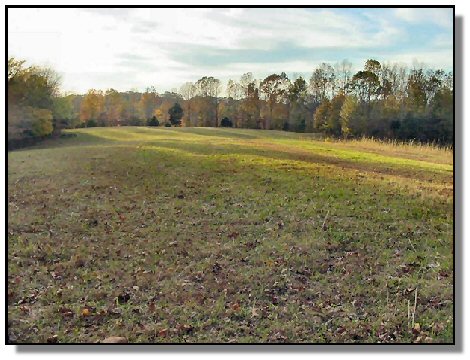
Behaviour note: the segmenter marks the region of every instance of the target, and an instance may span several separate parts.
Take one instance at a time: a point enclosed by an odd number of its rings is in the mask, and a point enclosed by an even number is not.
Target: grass
[[[11,342],[98,342],[109,336],[124,336],[131,342],[371,342],[453,342],[453,189],[452,154],[451,150],[369,142],[324,141],[307,134],[238,129],[184,128],[124,128],[73,129],[77,137],[50,141],[39,146],[8,153],[8,335]]]

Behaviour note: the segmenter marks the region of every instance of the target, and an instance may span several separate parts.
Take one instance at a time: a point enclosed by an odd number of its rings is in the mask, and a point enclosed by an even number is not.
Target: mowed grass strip
[[[408,148],[367,144],[368,150],[347,142],[324,142],[311,135],[258,130],[193,128],[95,128],[74,130],[78,137],[51,141],[41,146],[8,153],[8,302],[9,340],[16,342],[98,342],[109,336],[123,336],[132,342],[453,342],[453,255],[452,155],[449,150],[429,149],[420,158]],[[431,161],[433,151],[440,160]]]

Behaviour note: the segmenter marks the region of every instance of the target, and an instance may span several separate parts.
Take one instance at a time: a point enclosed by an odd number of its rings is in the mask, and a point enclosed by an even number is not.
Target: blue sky
[[[369,57],[388,63],[400,63],[410,67],[417,63],[423,63],[428,67],[452,70],[453,46],[452,30],[453,18],[451,9],[369,8],[342,9],[338,8],[203,9],[31,9],[9,9],[8,46],[9,55],[25,59],[30,63],[52,66],[62,75],[62,90],[82,93],[91,88],[106,89],[111,87],[122,91],[133,89],[142,90],[153,84],[160,92],[180,87],[186,81],[195,81],[204,75],[218,77],[224,82],[231,78],[238,79],[244,72],[252,72],[255,78],[261,79],[272,73],[284,71],[290,76],[301,74],[308,77],[321,62],[335,63],[347,58],[353,65],[353,70],[359,70]]]

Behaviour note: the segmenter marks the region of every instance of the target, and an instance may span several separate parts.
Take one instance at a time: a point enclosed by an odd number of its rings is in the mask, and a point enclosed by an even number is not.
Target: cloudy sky
[[[276,8],[272,9],[197,9],[35,9],[8,9],[8,55],[27,60],[31,64],[51,66],[62,75],[62,90],[82,93],[91,88],[103,89],[112,88],[122,91],[133,89],[143,90],[152,84],[160,92],[177,88],[186,81],[195,81],[204,75],[218,77],[225,82],[230,78],[237,79],[245,72],[252,72],[255,78],[263,78],[271,73],[285,71],[289,76],[300,74],[309,77],[314,68],[322,62],[334,63],[346,59],[352,62],[355,70],[360,69],[366,59],[373,58],[383,62],[398,62],[411,66],[418,61],[429,67],[452,70],[453,46],[452,30],[453,18],[451,9],[327,9]]]

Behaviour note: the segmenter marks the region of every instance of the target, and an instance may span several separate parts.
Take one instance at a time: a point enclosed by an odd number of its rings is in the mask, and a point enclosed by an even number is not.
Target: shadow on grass
[[[190,155],[201,156],[241,156],[248,155],[262,157],[268,159],[304,162],[310,164],[318,164],[373,173],[380,175],[393,175],[413,179],[429,181],[437,177],[444,181],[450,181],[449,174],[437,171],[399,164],[389,164],[376,161],[368,162],[341,158],[295,148],[291,150],[268,141],[274,139],[273,135],[280,135],[276,132],[244,129],[237,131],[230,129],[202,128],[169,128],[155,129],[143,127],[130,127],[125,129],[117,128],[94,128],[90,131],[76,130],[68,133],[77,134],[77,136],[54,139],[49,139],[35,146],[17,151],[22,151],[30,149],[49,149],[56,148],[121,144],[125,146],[133,146],[138,145],[146,147],[159,147],[171,150],[184,151]],[[258,139],[263,140],[266,136],[257,136],[243,133],[247,131],[261,131],[260,135],[270,135],[265,139],[269,142],[255,142],[249,141]],[[245,143],[236,143],[227,141],[237,139],[246,140]],[[206,136],[220,139],[213,141],[203,141]],[[196,138],[183,138],[187,134],[197,135]],[[174,139],[174,135],[182,135],[182,139]],[[152,133],[162,135],[162,137],[152,137]],[[284,137],[284,133],[277,137]],[[135,135],[148,135],[139,137]],[[104,135],[99,135],[102,130]]]
[[[116,141],[88,133],[77,133],[76,132],[77,136],[71,137],[61,137],[49,139],[44,140],[44,141],[32,146],[11,151],[16,152],[33,150],[38,149],[49,149],[65,147],[80,146],[97,145],[105,143],[112,143]]]
[[[185,142],[166,139],[161,140],[146,142],[143,147],[157,147],[186,152],[188,155],[197,156],[240,156],[249,155],[261,157],[268,159],[304,162],[310,164],[318,164],[374,173],[381,175],[394,175],[412,179],[423,180],[434,180],[436,176],[441,176],[443,180],[447,179],[451,180],[448,174],[442,174],[431,170],[411,169],[406,166],[395,165],[393,166],[377,162],[371,163],[342,159],[332,156],[322,155],[315,153],[297,153],[294,151],[289,151],[279,148],[275,151],[271,148],[264,148],[262,146],[256,146],[233,144],[220,144],[193,142]]]
[[[143,138],[132,138],[135,134],[151,136],[154,134],[172,137],[182,135],[190,134],[199,136],[203,139],[205,137],[216,137],[222,139],[256,139],[261,137],[258,136],[240,133],[232,131],[226,131],[209,128],[156,128],[140,127],[118,128],[108,127],[106,128],[92,128],[84,130],[78,129],[66,131],[65,134],[74,134],[77,136],[71,137],[62,137],[51,139],[47,139],[37,144],[24,148],[11,151],[22,151],[26,150],[56,148],[61,147],[84,146],[106,144],[110,144],[120,142],[153,144],[157,141],[175,141],[171,140],[161,139],[157,137],[149,139]],[[101,136],[96,132],[102,129],[105,133]]]
[[[166,130],[186,134],[191,134],[210,137],[215,137],[231,139],[266,139],[264,138],[273,139],[308,139],[319,140],[322,138],[322,134],[312,133],[299,133],[276,130],[247,129],[245,128],[224,128],[202,127],[188,127],[184,128],[163,128]]]
[[[174,138],[194,135],[202,140],[208,137],[223,140],[232,140],[237,139],[246,140],[265,139],[269,140],[282,139],[319,139],[318,134],[293,133],[274,130],[245,129],[223,128],[199,127],[177,128],[155,127],[141,127],[131,126],[129,127],[100,127],[81,129],[65,130],[64,134],[75,134],[77,137],[61,137],[52,139],[48,139],[35,145],[13,151],[17,151],[35,149],[42,149],[72,146],[78,146],[97,145],[105,143],[121,142],[134,143],[147,143],[157,141],[166,141],[165,137]]]
[[[259,136],[248,134],[242,132],[234,131],[233,129],[227,130],[215,128],[200,128],[194,127],[196,128],[187,127],[189,128],[168,128],[169,131],[178,131],[179,133],[200,135],[201,136],[213,137],[226,138],[252,139],[261,138]]]

